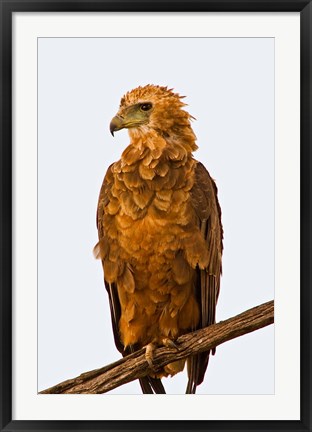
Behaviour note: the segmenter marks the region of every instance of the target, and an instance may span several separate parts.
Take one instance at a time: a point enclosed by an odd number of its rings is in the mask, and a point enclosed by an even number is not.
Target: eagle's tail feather
[[[164,387],[160,379],[147,376],[139,379],[141,388],[143,393],[146,394],[166,394]]]
[[[208,364],[210,351],[208,352],[201,353],[192,357],[188,359],[187,363],[188,367],[188,381],[186,390],[186,394],[195,394],[197,386],[203,382],[204,377]]]

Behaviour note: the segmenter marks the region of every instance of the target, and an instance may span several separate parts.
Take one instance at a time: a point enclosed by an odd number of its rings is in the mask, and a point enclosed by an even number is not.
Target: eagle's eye
[[[143,111],[148,111],[152,108],[152,104],[150,103],[143,103],[140,105],[140,109]]]

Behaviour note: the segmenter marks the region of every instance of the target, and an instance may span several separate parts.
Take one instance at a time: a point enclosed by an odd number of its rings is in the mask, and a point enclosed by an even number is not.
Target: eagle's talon
[[[165,347],[174,349],[178,351],[180,350],[180,349],[176,343],[172,340],[168,338],[164,338],[162,341],[162,343]]]
[[[145,358],[149,366],[152,371],[155,371],[155,367],[153,363],[153,355],[156,347],[154,343],[149,343],[145,348]]]

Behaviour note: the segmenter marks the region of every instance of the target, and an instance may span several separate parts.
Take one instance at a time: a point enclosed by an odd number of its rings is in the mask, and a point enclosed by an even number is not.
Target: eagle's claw
[[[162,338],[162,343],[165,347],[175,349],[175,350],[179,351],[179,348],[177,344],[172,340],[168,338],[164,338],[163,340]]]
[[[154,343],[149,343],[145,348],[145,358],[148,363],[149,366],[154,372],[155,368],[153,362],[153,354],[155,350],[156,347]]]

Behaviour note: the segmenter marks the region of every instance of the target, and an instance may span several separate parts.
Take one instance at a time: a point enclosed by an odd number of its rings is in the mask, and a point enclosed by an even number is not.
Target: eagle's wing
[[[223,233],[221,221],[221,211],[217,196],[217,187],[208,172],[202,164],[198,161],[195,172],[195,182],[191,192],[191,201],[198,219],[198,225],[202,235],[206,241],[209,254],[209,263],[207,268],[203,270],[197,269],[196,282],[196,295],[200,306],[201,316],[200,322],[198,328],[203,328],[215,323],[215,312],[220,286],[220,278],[222,269],[221,265],[222,251],[223,247],[222,243]],[[203,381],[209,358],[210,351],[191,357],[188,361],[188,372],[189,378],[186,393],[195,393],[196,387]],[[214,348],[212,354],[216,353]]]
[[[95,248],[94,252],[97,257],[103,257],[102,250],[106,249],[108,240],[104,228],[103,220],[107,205],[109,204],[111,197],[111,191],[113,184],[112,163],[109,167],[106,174],[101,188],[98,202],[96,223],[98,231],[99,241]],[[104,274],[104,281],[106,289],[108,293],[111,314],[111,318],[115,344],[119,352],[124,356],[129,354],[134,351],[134,348],[129,349],[125,349],[120,339],[119,328],[119,322],[121,314],[121,308],[116,284],[107,282]],[[139,379],[143,393],[166,393],[160,379],[156,379],[149,376]],[[104,266],[104,260],[102,259],[103,268]]]

